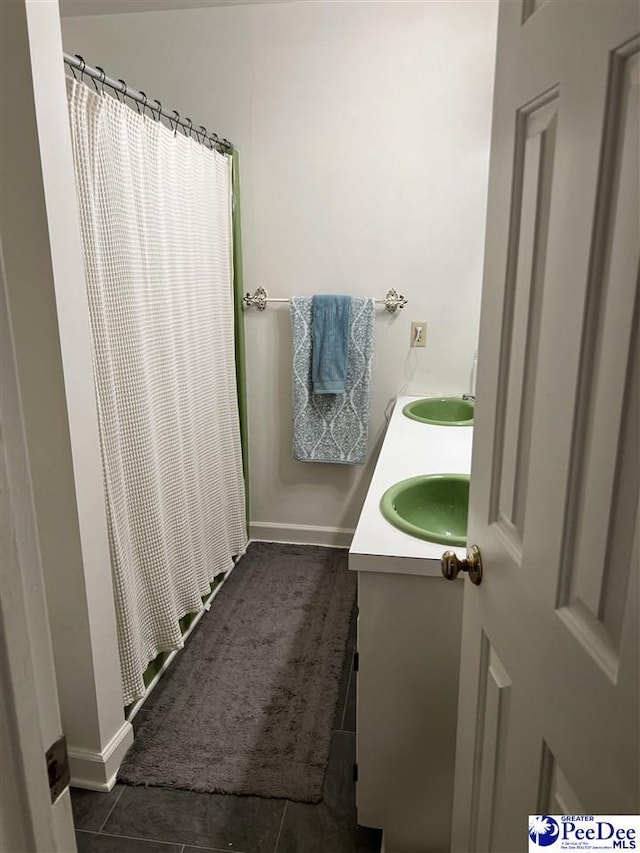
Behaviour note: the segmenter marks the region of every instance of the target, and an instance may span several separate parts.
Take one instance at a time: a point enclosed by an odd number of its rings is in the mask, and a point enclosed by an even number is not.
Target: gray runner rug
[[[206,613],[156,690],[161,693],[148,710],[118,774],[122,782],[201,791],[283,798],[306,802],[319,802],[328,759],[332,724],[339,691],[339,683],[356,587],[356,574],[347,570],[347,552],[323,547],[252,543]]]

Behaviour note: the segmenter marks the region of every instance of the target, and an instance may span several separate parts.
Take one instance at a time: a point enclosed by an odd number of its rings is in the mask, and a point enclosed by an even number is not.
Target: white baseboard
[[[103,750],[99,752],[69,746],[68,751],[71,779],[70,786],[106,792],[111,790],[115,784],[118,770],[126,752],[133,742],[133,729],[130,722],[124,721],[121,727]]]
[[[340,548],[349,548],[355,531],[352,529],[298,525],[283,525],[265,522],[251,522],[250,527],[250,540],[272,542],[299,544],[318,545]]]

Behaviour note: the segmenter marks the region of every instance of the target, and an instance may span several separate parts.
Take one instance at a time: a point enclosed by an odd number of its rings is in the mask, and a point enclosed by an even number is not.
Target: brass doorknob
[[[482,581],[482,564],[481,555],[478,547],[474,545],[469,549],[467,558],[461,561],[453,551],[447,551],[442,555],[441,562],[442,575],[448,580],[454,580],[460,572],[467,572],[471,581],[476,585],[480,585]]]

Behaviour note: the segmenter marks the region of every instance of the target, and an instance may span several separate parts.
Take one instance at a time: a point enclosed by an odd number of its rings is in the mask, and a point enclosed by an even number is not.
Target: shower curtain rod
[[[147,96],[145,92],[136,90],[131,87],[122,79],[115,80],[107,76],[104,70],[98,66],[94,67],[87,65],[82,56],[64,53],[64,63],[70,67],[75,78],[75,70],[79,71],[82,79],[85,74],[93,80],[98,82],[103,91],[105,85],[114,90],[116,97],[120,94],[142,105],[142,113],[147,108],[151,111],[155,120],[159,120],[161,115],[167,119],[175,133],[179,124],[185,130],[185,134],[192,138],[192,132],[200,143],[208,142],[210,148],[219,147],[228,152],[233,151],[233,144],[225,138],[219,138],[217,134],[208,131],[202,124],[196,129],[188,116],[182,119],[176,109],[169,113],[163,109],[162,103],[158,100]],[[98,87],[94,81],[94,86],[98,91]],[[155,118],[156,112],[159,118]]]

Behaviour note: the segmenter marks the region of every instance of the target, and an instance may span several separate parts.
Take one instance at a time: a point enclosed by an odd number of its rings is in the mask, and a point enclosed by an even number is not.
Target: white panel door
[[[559,813],[623,814],[639,812],[638,616],[640,400],[639,249],[640,5],[616,0],[504,0],[500,9],[476,412],[468,542],[480,546],[485,575],[480,587],[466,581],[459,711],[453,851],[515,851],[527,849],[527,815]]]

